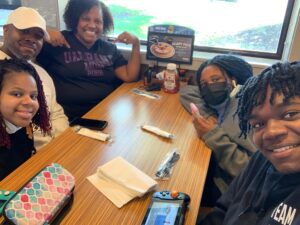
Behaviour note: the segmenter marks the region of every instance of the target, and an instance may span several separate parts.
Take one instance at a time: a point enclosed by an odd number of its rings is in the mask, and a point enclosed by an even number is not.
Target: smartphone
[[[108,122],[103,120],[88,119],[84,118],[75,118],[72,122],[71,120],[70,126],[73,126],[78,125],[87,128],[95,130],[102,130],[107,126]]]
[[[153,195],[152,200],[145,215],[143,220],[142,225],[166,225],[164,224],[173,225],[184,225],[185,214],[187,210],[190,201],[190,197],[186,194],[182,192],[176,192],[162,191],[160,192],[155,192]]]

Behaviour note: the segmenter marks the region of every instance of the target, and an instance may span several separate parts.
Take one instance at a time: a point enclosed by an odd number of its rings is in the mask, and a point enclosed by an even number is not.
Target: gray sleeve
[[[251,144],[249,140],[245,139],[243,147],[241,145],[238,145],[236,141],[230,139],[226,132],[224,131],[222,127],[216,127],[205,134],[202,138],[207,145],[213,152],[215,156],[219,166],[230,175],[233,177],[237,176],[240,173],[241,169],[245,167],[249,160],[252,154],[256,149],[252,143]],[[244,147],[247,146],[247,149]],[[241,142],[241,140],[238,141]]]
[[[200,93],[198,86],[192,85],[188,85],[180,89],[180,101],[184,108],[190,113],[191,113],[190,106],[191,101],[192,103],[196,104],[199,109],[200,114],[205,117],[207,117],[211,115],[215,115],[215,112],[206,106],[204,101],[201,96]]]

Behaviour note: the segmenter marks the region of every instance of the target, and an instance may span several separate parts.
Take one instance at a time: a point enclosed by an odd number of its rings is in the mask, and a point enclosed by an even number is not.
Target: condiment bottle
[[[152,76],[152,71],[153,73],[152,67],[150,67],[145,71],[144,78],[144,86],[147,86],[151,84]]]
[[[176,93],[179,91],[180,85],[179,76],[176,68],[176,64],[172,63],[168,63],[167,66],[166,70],[164,71],[164,75],[163,88],[166,93]]]

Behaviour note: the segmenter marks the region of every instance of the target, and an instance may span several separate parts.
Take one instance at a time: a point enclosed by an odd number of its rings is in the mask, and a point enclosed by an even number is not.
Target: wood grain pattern
[[[179,101],[179,94],[167,94],[161,91],[156,93],[161,95],[161,100],[155,100],[134,94],[131,89],[140,85],[141,83],[124,84],[84,116],[88,118],[107,120],[109,125],[103,131],[112,135],[113,143],[102,142],[78,135],[73,130],[69,129],[41,150],[0,183],[0,189],[17,190],[39,170],[51,162],[59,163],[71,172],[76,177],[76,183],[73,206],[60,224],[79,224],[128,225],[141,223],[151,199],[152,194],[148,194],[141,198],[136,199],[119,209],[112,203],[85,178],[95,173],[97,168],[117,156],[121,156],[147,174],[153,176],[160,163],[168,152],[175,147],[180,153],[180,159],[175,166],[171,179],[164,181],[160,181],[157,190],[176,190],[188,193],[191,197],[190,207],[186,215],[186,225],[195,224],[209,162],[211,152],[197,136],[191,121],[191,116],[184,110]],[[175,135],[175,140],[167,140],[139,129],[142,124],[147,124],[156,126]]]

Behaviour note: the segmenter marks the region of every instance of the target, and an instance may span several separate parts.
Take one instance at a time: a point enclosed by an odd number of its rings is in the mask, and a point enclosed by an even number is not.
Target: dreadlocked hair
[[[2,91],[3,85],[4,79],[5,81],[7,75],[14,72],[23,72],[27,73],[33,77],[36,83],[37,88],[38,92],[37,100],[39,104],[39,108],[32,120],[32,125],[34,130],[40,128],[41,132],[45,135],[46,134],[50,134],[51,127],[50,120],[50,115],[48,110],[41,80],[34,67],[26,61],[21,59],[5,59],[0,61],[0,94]],[[3,116],[0,111],[0,124],[1,122],[0,131],[0,137],[1,141],[0,146],[10,147],[10,142],[9,135],[6,131],[6,127]]]
[[[236,113],[239,118],[239,125],[241,132],[240,136],[246,137],[251,129],[249,122],[249,118],[254,107],[258,106],[264,103],[267,93],[268,86],[271,88],[270,104],[274,104],[274,99],[277,94],[283,94],[283,101],[288,102],[292,98],[296,96],[300,96],[300,62],[286,62],[284,63],[277,63],[267,68],[259,75],[249,78],[244,85],[237,95],[238,101],[238,105]]]

